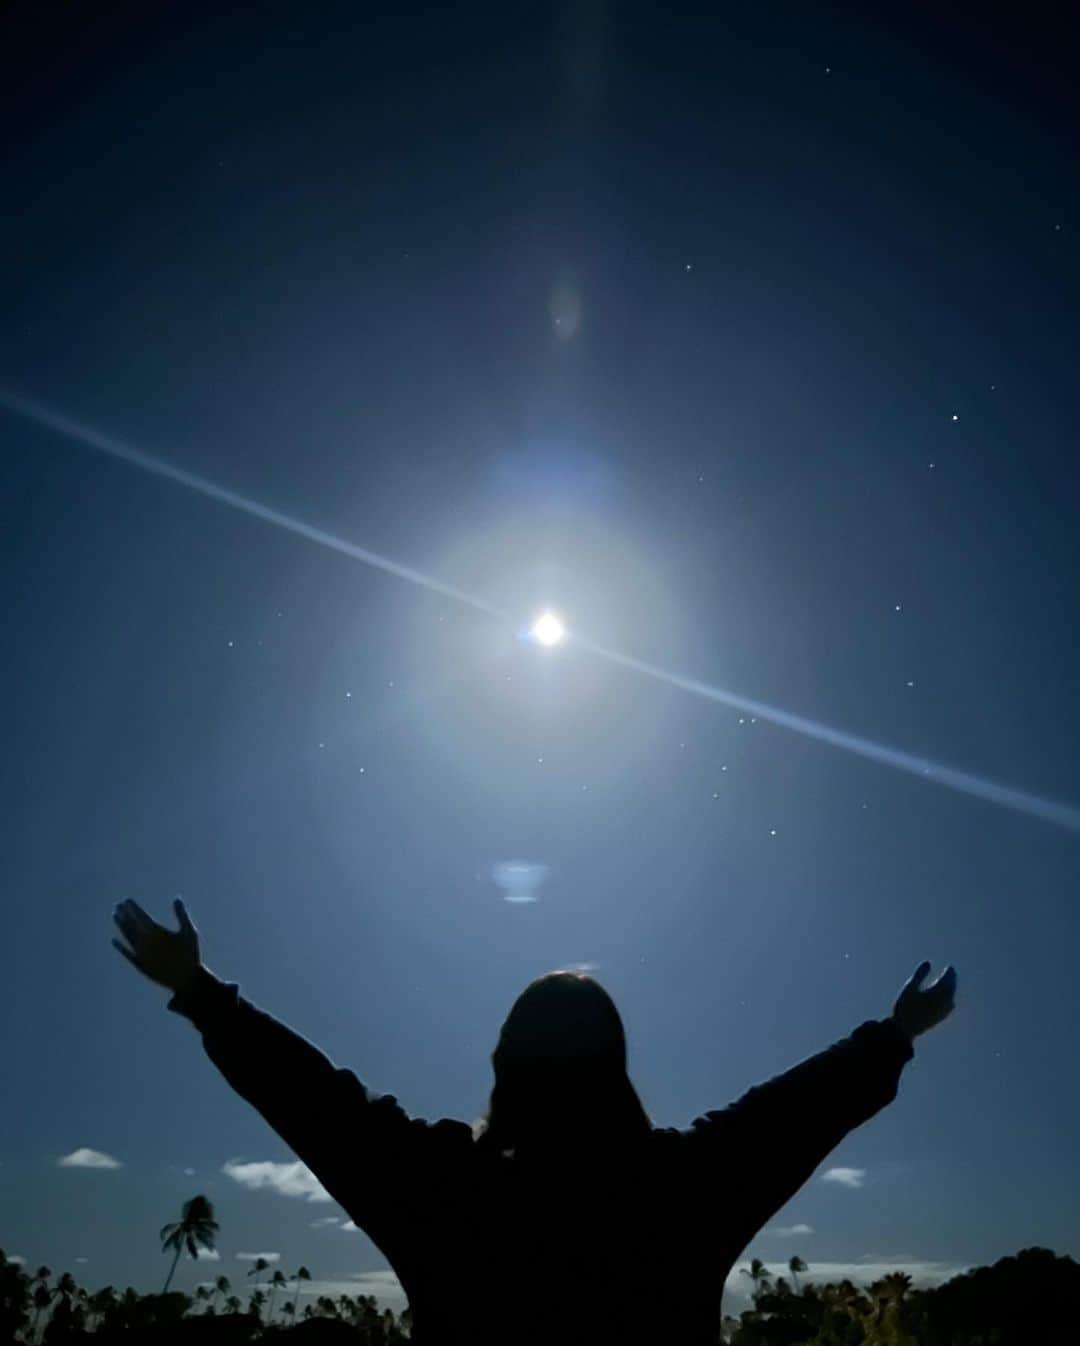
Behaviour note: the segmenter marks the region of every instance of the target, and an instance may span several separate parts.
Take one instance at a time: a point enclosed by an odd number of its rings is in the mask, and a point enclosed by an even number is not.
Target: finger
[[[138,937],[139,929],[134,919],[122,904],[117,904],[113,915],[115,923],[128,940],[134,943]]]
[[[134,900],[123,900],[117,904],[116,911],[133,929],[151,930],[155,924],[143,909]]]
[[[110,941],[118,951],[141,972],[144,971],[134,954],[130,951],[118,940],[114,938]]]
[[[918,987],[928,974],[931,965],[929,960],[924,960],[917,967],[909,980],[908,985],[912,987]]]
[[[173,904],[174,910],[182,932],[189,935],[194,935],[196,931],[184,904],[180,898],[176,898]]]
[[[124,906],[130,913],[134,921],[138,924],[149,930],[156,928],[157,924],[141,906],[133,900],[130,899],[125,901]]]
[[[127,904],[119,904],[113,916],[116,923],[124,935],[132,945],[137,945],[151,933],[152,927],[145,921],[140,920],[129,908]]]
[[[945,970],[937,980],[935,987],[940,989],[948,998],[954,997],[957,983],[957,976],[955,968],[951,965],[948,965]]]

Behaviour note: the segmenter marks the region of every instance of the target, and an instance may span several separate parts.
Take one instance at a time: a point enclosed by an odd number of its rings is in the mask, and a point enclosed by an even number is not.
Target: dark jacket
[[[410,1118],[393,1095],[371,1093],[351,1070],[338,1068],[312,1044],[240,996],[238,986],[204,972],[167,1005],[201,1031],[206,1052],[233,1088],[253,1106],[386,1256],[409,1298],[417,1346],[717,1346],[724,1281],[737,1258],[764,1224],[796,1193],[843,1138],[894,1099],[903,1065],[914,1055],[910,1040],[892,1020],[868,1020],[836,1044],[744,1094],[735,1104],[697,1117],[686,1130],[655,1127],[629,1151],[617,1146],[577,1169],[531,1166],[481,1149],[464,1121]]]

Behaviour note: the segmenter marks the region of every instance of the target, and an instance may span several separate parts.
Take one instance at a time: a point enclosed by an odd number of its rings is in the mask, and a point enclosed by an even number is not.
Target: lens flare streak
[[[505,621],[509,620],[507,615],[483,600],[256,501],[207,479],[174,466],[151,455],[139,451],[5,389],[0,389],[0,404],[13,413],[165,479],[169,480],[347,556],[470,606]]]
[[[816,740],[978,798],[1032,815],[1072,830],[1080,830],[1080,809],[1042,798],[846,732],[782,709],[740,696],[696,679],[673,673],[628,656],[595,645],[575,635],[576,643],[600,657],[692,693],[768,721]]]
[[[560,629],[560,643],[574,643],[598,657],[709,700],[755,716],[812,739],[999,806],[1006,807],[1074,831],[1080,831],[1080,808],[1045,799],[825,725],[812,719],[741,696],[693,678],[677,674],[598,645],[577,634]],[[265,505],[95,431],[7,389],[0,389],[0,404],[10,412],[162,478],[169,480],[356,560],[467,605],[510,625],[512,618],[484,600]]]

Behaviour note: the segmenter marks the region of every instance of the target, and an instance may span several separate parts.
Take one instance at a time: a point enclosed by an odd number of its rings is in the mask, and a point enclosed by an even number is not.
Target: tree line
[[[305,1284],[313,1279],[304,1265],[288,1276],[260,1256],[247,1274],[252,1285],[235,1288],[225,1274],[187,1294],[169,1289],[182,1252],[198,1259],[201,1250],[213,1251],[219,1226],[208,1198],[199,1195],[184,1204],[180,1219],[165,1225],[160,1232],[162,1251],[173,1255],[161,1293],[141,1294],[129,1286],[122,1293],[109,1284],[90,1294],[67,1271],[56,1277],[46,1265],[32,1272],[0,1251],[0,1346],[108,1346],[121,1340],[128,1346],[188,1342],[193,1346],[236,1346],[255,1341],[268,1345],[288,1335],[291,1346],[400,1346],[410,1340],[412,1321],[408,1307],[397,1317],[389,1308],[380,1310],[373,1295],[309,1295],[301,1308]],[[1035,1246],[931,1288],[915,1289],[908,1274],[897,1269],[862,1288],[848,1278],[832,1284],[803,1279],[810,1268],[797,1255],[788,1261],[789,1276],[773,1276],[757,1257],[740,1272],[751,1281],[751,1308],[719,1322],[717,1343],[724,1346],[1076,1346],[1080,1341],[1080,1263]]]

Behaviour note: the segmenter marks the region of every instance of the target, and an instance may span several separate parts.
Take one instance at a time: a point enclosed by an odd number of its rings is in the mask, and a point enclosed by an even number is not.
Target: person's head
[[[628,1076],[626,1039],[620,1015],[608,992],[585,972],[555,970],[536,979],[518,996],[502,1026],[492,1058],[495,1080],[487,1112],[480,1125],[477,1142],[489,1150],[538,1153],[586,1148],[594,1141],[605,1146],[634,1139],[650,1131],[652,1125]]]

